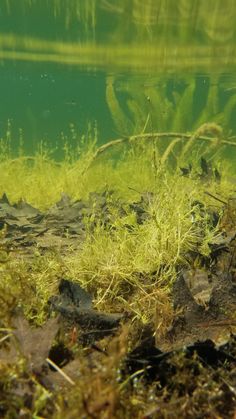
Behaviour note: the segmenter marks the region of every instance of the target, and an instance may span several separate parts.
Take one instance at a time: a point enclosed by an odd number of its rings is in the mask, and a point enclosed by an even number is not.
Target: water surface
[[[236,62],[235,33],[236,3],[232,0],[207,0],[181,0],[177,2],[173,0],[85,0],[54,0],[42,2],[31,0],[2,0],[0,7],[0,88],[1,94],[0,117],[0,137],[3,137],[10,122],[12,136],[16,147],[19,136],[23,136],[27,151],[33,152],[41,140],[47,140],[54,146],[66,138],[72,143],[76,142],[77,134],[98,131],[98,141],[102,143],[120,136],[152,131],[159,132],[172,131],[183,132],[196,130],[202,123],[214,121],[223,127],[225,135],[236,134],[236,75],[235,70]]]

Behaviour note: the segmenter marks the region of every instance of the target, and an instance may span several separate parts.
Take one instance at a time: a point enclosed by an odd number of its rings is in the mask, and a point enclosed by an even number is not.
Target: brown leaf
[[[51,319],[46,322],[42,327],[32,328],[26,319],[23,316],[19,316],[14,319],[13,323],[14,329],[15,327],[14,335],[18,341],[20,353],[28,360],[29,364],[32,369],[37,369],[41,367],[47,357],[53,341],[58,330],[58,323],[57,318]]]

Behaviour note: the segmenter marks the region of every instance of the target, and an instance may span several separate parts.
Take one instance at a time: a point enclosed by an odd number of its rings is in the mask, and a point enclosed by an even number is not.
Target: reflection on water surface
[[[53,0],[49,2],[36,2],[32,0],[2,0],[0,7],[0,47],[2,104],[0,108],[0,135],[4,135],[4,121],[11,119],[15,127],[22,128],[29,147],[43,138],[49,140],[54,144],[59,141],[62,133],[70,139],[70,123],[79,131],[85,132],[89,123],[97,121],[100,143],[120,135],[129,135],[149,130],[162,131],[169,130],[192,131],[205,122],[213,121],[223,126],[225,132],[235,132],[236,81],[235,70],[235,31],[236,3],[232,0],[223,1],[181,0],[177,2],[165,0],[115,0],[86,0]]]

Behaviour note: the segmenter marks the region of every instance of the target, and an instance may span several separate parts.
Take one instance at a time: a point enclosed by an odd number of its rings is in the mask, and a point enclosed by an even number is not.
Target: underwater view
[[[236,418],[236,4],[233,0],[0,0],[0,379],[0,418],[63,418],[159,418]]]

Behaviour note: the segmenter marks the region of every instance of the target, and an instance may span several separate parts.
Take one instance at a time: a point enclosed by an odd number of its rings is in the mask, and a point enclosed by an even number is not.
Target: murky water
[[[27,151],[33,151],[42,138],[54,145],[67,137],[72,144],[77,135],[97,130],[99,144],[121,136],[144,132],[195,131],[202,123],[214,121],[223,127],[225,136],[236,134],[236,43],[236,2],[232,0],[145,0],[50,0],[42,2],[35,0],[1,0],[0,9],[0,137],[4,136],[10,120],[11,136],[16,140],[23,136]]]

